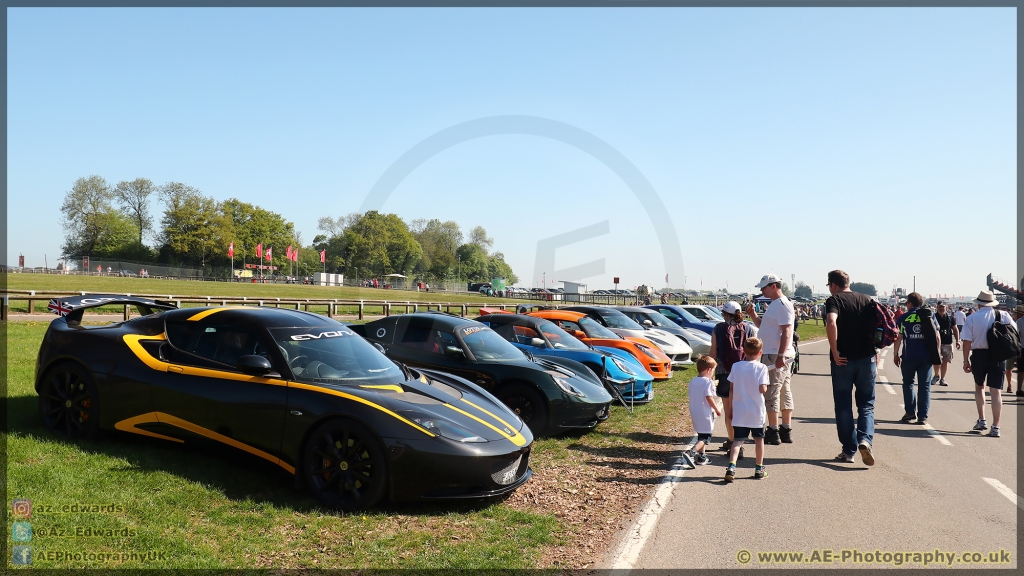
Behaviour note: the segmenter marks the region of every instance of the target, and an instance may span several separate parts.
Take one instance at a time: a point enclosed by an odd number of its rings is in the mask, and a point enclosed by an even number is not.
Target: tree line
[[[464,235],[457,222],[419,219],[407,223],[397,215],[370,211],[333,218],[327,215],[318,220],[319,233],[310,244],[304,244],[300,233],[283,216],[235,198],[218,201],[187,184],[172,181],[158,186],[145,177],[112,185],[97,174],[75,180],[61,207],[64,238],[62,249],[64,257],[75,259],[85,256],[191,266],[209,271],[231,265],[227,246],[234,243],[236,269],[243,261],[254,262],[256,245],[273,248],[271,264],[287,270],[286,250],[289,245],[298,250],[297,273],[324,271],[356,278],[369,278],[398,273],[427,282],[460,278],[470,282],[502,277],[512,284],[519,281],[500,251],[492,251],[493,241],[482,226],[476,226]],[[159,204],[164,209],[158,220],[152,214]],[[325,251],[325,263],[320,262],[320,251]]]

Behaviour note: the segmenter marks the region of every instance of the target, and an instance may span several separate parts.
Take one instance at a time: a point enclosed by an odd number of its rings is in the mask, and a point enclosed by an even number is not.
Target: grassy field
[[[800,336],[802,341],[812,341],[827,337],[825,327],[821,320],[818,320],[816,324],[814,320],[810,320],[808,321],[803,321],[797,325],[797,332]]]
[[[481,303],[487,305],[516,301],[505,299],[489,298],[479,294],[444,292],[423,292],[352,287],[334,287],[292,284],[262,284],[106,277],[72,276],[16,273],[6,275],[7,289],[14,290],[59,291],[77,291],[141,294],[172,295],[180,297],[196,296],[229,297],[256,299],[333,299],[386,301],[398,303],[410,302]],[[11,301],[10,309],[12,313],[28,313],[26,300]],[[35,312],[46,312],[47,299],[41,299],[34,302]],[[339,314],[352,315],[357,314],[357,307],[340,307]],[[311,307],[311,311],[326,314],[326,306]],[[116,313],[119,309],[107,307],[96,311]],[[380,308],[376,307],[368,311],[375,314],[380,313]],[[195,306],[199,304],[183,304],[183,306]]]
[[[687,433],[685,406],[686,384],[694,370],[680,371],[668,382],[658,383],[656,400],[630,414],[620,407],[593,432],[536,441],[533,454],[534,479],[506,499],[472,503],[386,505],[370,514],[346,515],[322,509],[304,493],[291,487],[290,478],[276,467],[242,453],[199,450],[130,434],[110,433],[97,441],[69,442],[41,428],[33,387],[34,361],[47,323],[9,322],[0,331],[7,335],[7,491],[11,498],[27,498],[33,502],[33,568],[119,567],[146,568],[482,568],[585,567],[607,548],[618,529],[627,523],[673,455],[672,446]],[[44,557],[44,552],[151,553],[156,557],[99,562]],[[114,507],[104,512],[59,512],[60,507],[73,504]],[[115,535],[90,536],[75,530],[110,530]]]

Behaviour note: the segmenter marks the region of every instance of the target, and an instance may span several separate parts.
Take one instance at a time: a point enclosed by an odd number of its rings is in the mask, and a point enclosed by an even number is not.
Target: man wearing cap
[[[961,335],[963,343],[964,372],[973,374],[976,385],[975,390],[975,399],[979,417],[973,430],[980,432],[988,428],[985,417],[985,388],[986,382],[991,398],[993,422],[989,436],[1000,437],[999,427],[1002,404],[1001,395],[1006,361],[992,361],[989,357],[987,334],[998,317],[1001,323],[1014,323],[1009,314],[995,310],[998,303],[991,291],[982,290],[973,302],[979,306],[978,311],[967,317]]]
[[[959,332],[962,333],[964,324],[967,316],[964,310],[963,306],[959,306],[954,314],[954,318]]]
[[[764,395],[768,422],[768,428],[765,434],[765,443],[775,445],[792,442],[791,419],[794,406],[790,387],[792,362],[795,356],[795,350],[793,346],[793,331],[795,324],[795,313],[792,303],[783,295],[781,278],[774,274],[766,274],[755,287],[760,289],[763,296],[772,300],[763,317],[759,317],[752,302],[748,304],[746,312],[758,328],[758,336],[762,341],[763,348],[762,361],[769,368],[769,385]],[[780,411],[782,416],[781,428],[779,424]]]

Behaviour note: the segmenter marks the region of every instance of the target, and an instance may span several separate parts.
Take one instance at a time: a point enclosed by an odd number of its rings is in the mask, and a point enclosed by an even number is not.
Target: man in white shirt
[[[1017,387],[1016,396],[1020,397],[1024,397],[1024,388],[1021,387],[1024,383],[1024,354],[1022,350],[1022,354],[1015,359],[1007,361],[1006,375],[1008,386],[1010,386],[1013,365],[1016,364],[1017,370]],[[1024,334],[1024,305],[1018,304],[1015,308],[1016,325],[1018,330],[1018,334]],[[1008,387],[1008,394],[1010,389]]]
[[[793,331],[795,324],[795,313],[792,303],[783,295],[781,278],[774,274],[766,274],[756,286],[764,296],[773,300],[762,318],[758,316],[752,302],[748,304],[747,313],[758,328],[758,336],[763,346],[762,362],[768,367],[770,380],[765,398],[768,421],[768,429],[765,435],[765,444],[778,445],[782,443],[792,443],[791,419],[794,406],[790,388],[791,376],[791,366],[796,353],[793,344]],[[780,411],[782,416],[781,428],[779,424]]]
[[[966,319],[966,315],[961,305],[954,314],[954,318],[959,332],[962,332]]]
[[[989,357],[987,335],[998,316],[1001,323],[1014,323],[1009,314],[995,310],[998,303],[991,291],[982,290],[974,301],[979,307],[978,311],[967,317],[961,335],[963,344],[964,372],[973,374],[976,385],[975,397],[979,418],[973,430],[980,432],[987,428],[985,417],[985,395],[986,379],[991,399],[993,423],[989,436],[1000,437],[999,426],[1002,405],[1001,394],[1004,379],[1005,361],[994,362]]]

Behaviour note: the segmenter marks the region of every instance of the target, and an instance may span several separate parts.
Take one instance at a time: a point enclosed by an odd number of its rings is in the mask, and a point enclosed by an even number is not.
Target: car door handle
[[[175,373],[179,373],[179,374],[183,372],[183,368],[179,366],[174,365],[170,365],[167,367],[167,371],[170,372]]]

